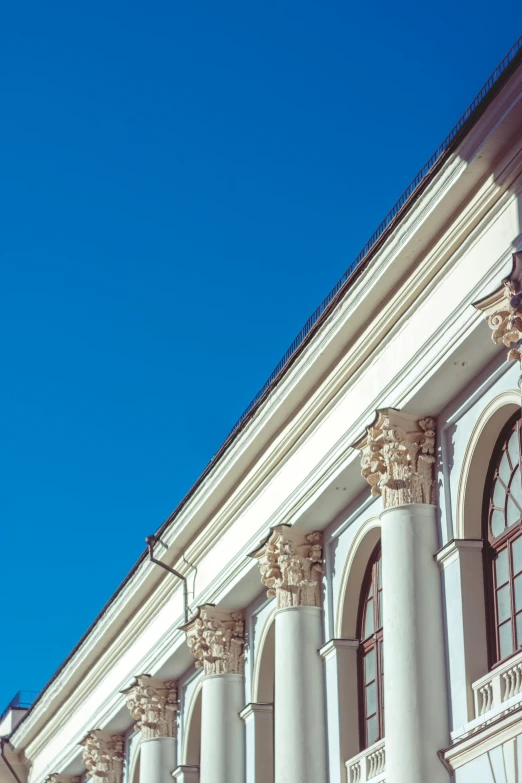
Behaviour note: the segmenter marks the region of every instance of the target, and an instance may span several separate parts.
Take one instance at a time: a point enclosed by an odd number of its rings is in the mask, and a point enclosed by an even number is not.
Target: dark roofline
[[[470,131],[522,62],[522,35],[499,64],[470,105],[447,136],[413,180],[364,246],[362,250],[324,300],[309,318],[261,389],[247,407],[220,448],[194,484],[174,510],[158,529],[157,535],[161,535],[176,518],[192,497],[213,468],[247,425],[270,393],[283,378],[323,323],[346,294],[353,283],[367,267],[371,260],[396,226],[410,210],[452,152]],[[69,662],[127,584],[145,559],[147,554],[145,550],[85,633],[51,678],[17,727],[22,724],[50,686]]]

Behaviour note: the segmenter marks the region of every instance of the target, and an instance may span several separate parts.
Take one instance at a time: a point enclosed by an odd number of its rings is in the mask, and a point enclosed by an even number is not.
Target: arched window
[[[366,572],[363,584],[359,609],[358,636],[360,640],[359,657],[359,685],[361,749],[365,749],[384,736],[383,661],[382,586],[381,555],[380,542],[372,553]]]
[[[521,418],[519,410],[505,425],[495,447],[486,485],[484,503],[484,525],[486,578],[488,599],[489,652],[491,665],[503,660],[522,647],[522,485],[520,467],[521,452],[520,441]]]

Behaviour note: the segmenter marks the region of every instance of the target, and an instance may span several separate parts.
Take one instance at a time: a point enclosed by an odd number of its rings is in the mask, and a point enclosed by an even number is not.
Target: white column
[[[246,763],[246,783],[274,783],[274,740],[273,703],[250,703],[241,711],[240,716],[245,723],[247,756]]]
[[[448,782],[448,774],[438,758],[437,752],[448,744],[448,714],[440,575],[433,555],[437,548],[436,509],[433,505],[411,504],[388,509],[382,513],[382,545],[384,654],[384,692],[387,783]]]
[[[127,698],[127,704],[132,716],[137,721],[136,728],[141,731],[140,754],[140,779],[149,783],[171,783],[173,770],[177,767],[177,683],[173,681],[164,681],[140,674],[132,687],[123,692]]]
[[[326,783],[326,748],[324,683],[322,662],[318,651],[322,644],[322,611],[319,607],[305,606],[297,606],[279,610],[275,617],[275,684],[274,707],[275,749],[275,783]]]
[[[328,762],[330,781],[346,781],[346,761],[358,754],[360,749],[358,692],[357,681],[357,655],[360,644],[358,640],[342,639],[332,639],[320,649],[320,654],[324,661],[326,688],[328,738]]]
[[[174,770],[173,777],[176,783],[199,783],[199,766],[181,765]]]
[[[244,725],[239,714],[243,706],[245,693],[244,676],[237,674],[227,673],[206,676],[203,681],[201,738],[200,783],[244,783]]]
[[[365,438],[358,446],[362,451],[362,473],[372,488],[372,495],[382,494],[385,511],[381,514],[383,607],[383,641],[386,783],[448,783],[448,774],[438,757],[438,751],[449,744],[448,708],[440,573],[435,558],[438,547],[437,510],[434,501],[435,420],[430,417],[422,419],[391,409],[379,411]]]
[[[240,612],[228,612],[211,605],[206,605],[199,608],[197,616],[183,627],[187,634],[187,644],[197,660],[196,667],[205,669],[202,687],[201,749],[200,762],[200,783],[245,783],[245,758],[244,725],[239,714],[244,704],[244,622]]]
[[[155,737],[157,738],[142,739],[140,745],[140,779],[152,783],[172,783],[172,774],[177,764],[177,747],[175,738],[167,737]]]
[[[321,598],[322,576],[322,536],[319,532],[307,533],[294,527],[280,525],[273,529],[268,539],[252,556],[259,560],[262,581],[268,588],[268,596],[276,596],[278,609],[275,618],[275,666],[274,733],[275,783],[326,783],[326,728],[324,676],[319,650],[323,642]]]

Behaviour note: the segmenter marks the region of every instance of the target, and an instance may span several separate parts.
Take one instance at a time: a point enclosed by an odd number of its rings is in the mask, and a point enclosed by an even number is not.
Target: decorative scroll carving
[[[237,674],[244,674],[244,620],[241,612],[227,612],[207,603],[199,608],[197,616],[181,628],[187,633],[187,643],[196,660],[196,668],[204,668],[205,675],[230,673]]]
[[[177,712],[178,700],[177,683],[173,681],[164,681],[152,678],[147,675],[141,675],[136,678],[136,683],[130,688],[123,692],[127,697],[127,704],[132,716],[137,722],[136,726],[141,732],[143,739],[150,739],[160,737],[177,737]]]
[[[56,774],[52,774],[45,779],[45,783],[81,783],[81,776],[69,776]]]
[[[267,596],[276,597],[278,609],[296,606],[321,606],[321,584],[323,571],[322,534],[318,532],[307,533],[295,527],[281,525],[272,529],[269,537],[262,547],[251,555],[259,561],[262,582],[268,588]]]
[[[476,309],[483,313],[492,332],[492,339],[495,344],[503,343],[508,349],[507,361],[518,361],[522,368],[522,353],[521,349],[522,337],[522,252],[513,254],[513,266],[510,275],[503,280],[500,288],[488,296],[472,304]]]
[[[376,422],[368,428],[366,436],[354,446],[362,452],[362,475],[370,485],[372,495],[382,495],[385,508],[414,503],[430,504],[434,502],[434,481],[433,474],[436,419],[429,417],[418,420],[417,418],[393,409],[385,409],[377,412]]]
[[[90,779],[106,783],[121,783],[123,776],[124,736],[119,734],[115,735],[108,732],[96,730],[89,733],[81,743],[84,748],[83,755],[83,761],[88,771]]]

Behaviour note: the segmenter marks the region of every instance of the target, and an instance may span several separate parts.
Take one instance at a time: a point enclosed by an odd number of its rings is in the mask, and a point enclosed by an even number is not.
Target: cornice
[[[447,273],[446,263],[456,264],[471,241],[476,241],[486,228],[478,223],[494,203],[497,213],[516,197],[509,193],[500,194],[500,184],[489,181],[464,207],[455,225],[415,267],[409,261],[407,283],[403,280],[383,305],[378,324],[366,322],[366,327],[353,337],[342,359],[327,378],[323,378],[301,406],[293,410],[293,417],[263,450],[254,471],[237,481],[218,515],[214,515],[210,524],[203,524],[187,549],[187,559],[197,565],[215,539],[236,521],[244,506],[266,488],[274,474],[337,405],[347,382],[354,383],[378,358],[379,348],[385,335],[389,339],[401,329],[411,307],[428,282]],[[208,500],[227,472],[251,446],[257,435],[284,405],[314,361],[321,357],[353,316],[353,311],[396,260],[401,249],[464,171],[465,165],[453,158],[432,182],[420,199],[419,206],[396,230],[322,328],[278,387],[278,400],[269,399],[201,486],[196,495],[161,537],[170,546]],[[103,638],[118,616],[121,624],[126,620],[124,608],[141,590],[146,592],[145,600],[131,622],[139,629],[145,628],[154,609],[161,606],[180,590],[168,584],[168,578],[154,577],[150,564],[142,562],[78,651],[13,735],[18,746],[28,742],[37,722],[51,706],[57,694],[69,685]],[[299,487],[305,485],[308,499],[314,494],[313,488],[334,464],[341,465],[350,455],[349,445],[368,418],[365,413],[330,452],[312,480],[309,475]],[[88,679],[74,694],[75,701],[91,690],[127,646],[122,638],[104,644],[110,654],[97,660]],[[303,506],[301,492],[297,492],[285,503],[297,514]],[[179,558],[174,565],[183,572],[191,569]],[[282,523],[281,514],[277,511],[270,520],[271,524]],[[378,396],[393,396],[389,387]],[[413,369],[409,366],[401,372],[405,377]],[[447,339],[440,329],[438,339]],[[459,315],[453,314],[451,319],[454,323]]]

